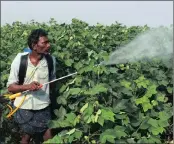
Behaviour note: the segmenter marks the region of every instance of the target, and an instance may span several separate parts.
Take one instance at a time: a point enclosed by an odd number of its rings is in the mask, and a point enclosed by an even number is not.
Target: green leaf
[[[88,119],[86,123],[88,124],[91,123],[92,119],[92,117],[90,116],[88,116]]]
[[[85,111],[83,113],[83,117],[85,122],[88,123],[92,122],[92,117],[91,117],[93,113],[94,109],[93,110],[93,105],[91,104],[89,104]]]
[[[173,88],[171,87],[167,87],[167,89],[168,93],[172,94],[173,90]]]
[[[75,125],[80,122],[81,117],[80,116],[79,114],[75,119],[74,121],[74,125]]]
[[[169,125],[169,124],[167,120],[165,121],[163,120],[159,120],[159,122],[158,120],[159,126],[164,127],[170,126]]]
[[[68,91],[70,91],[70,94],[75,95],[80,93],[81,89],[79,88],[72,88]]]
[[[160,86],[161,85],[167,86],[169,82],[166,80],[162,80],[158,82]]]
[[[148,110],[153,108],[151,104],[147,102],[142,104],[144,112],[148,111]]]
[[[83,67],[83,64],[80,62],[77,63],[73,66],[77,69],[75,70],[78,70]]]
[[[134,127],[136,127],[140,125],[141,121],[138,119],[136,120],[131,120],[131,125]]]
[[[80,109],[80,113],[84,113],[82,112],[88,108],[88,103],[87,103]]]
[[[99,109],[96,114],[94,120],[94,122],[97,122],[100,114],[101,114],[101,110]]]
[[[145,103],[148,103],[149,101],[147,97],[143,96],[143,97],[136,99],[135,102],[137,105]]]
[[[116,138],[120,139],[122,137],[128,136],[127,135],[124,130],[125,130],[124,126],[122,130],[121,127],[116,126],[114,129]]]
[[[102,127],[104,123],[104,118],[100,116],[99,115],[98,122]]]
[[[141,133],[134,132],[132,135],[132,137],[134,137],[138,139],[142,138],[141,137]]]
[[[130,138],[126,140],[128,141],[126,142],[131,143],[136,143],[134,139],[135,138]]]
[[[70,142],[71,144],[74,139],[74,135],[71,135],[69,136],[68,137],[69,144]]]
[[[66,134],[70,135],[74,133],[76,129],[74,128],[72,129],[68,132]]]
[[[152,85],[148,86],[148,89],[145,95],[143,96],[150,98],[153,94],[157,94],[156,88],[158,87],[154,84],[150,84]]]
[[[115,121],[115,117],[114,119],[115,114],[109,109],[101,109],[101,113],[102,111],[101,115],[104,119],[105,120],[109,120],[113,122]]]
[[[126,140],[121,139],[119,140],[115,140],[115,144],[125,144],[126,142]]]
[[[142,88],[147,88],[147,87],[149,84],[149,80],[146,80],[143,75],[141,76],[137,79],[133,81],[137,84],[138,89],[139,88],[144,87]]]
[[[65,64],[68,66],[71,66],[72,65],[74,61],[71,59],[67,59],[69,60],[65,60]]]
[[[71,128],[72,124],[70,122],[63,120],[57,120],[59,121],[55,120],[51,120],[48,124],[49,128],[60,128],[69,127],[70,126]]]
[[[81,76],[77,76],[75,82],[76,85],[80,85],[82,81],[82,77]]]
[[[74,134],[75,138],[79,139],[80,141],[80,137],[81,138],[83,133],[81,132],[83,131],[76,130]]]
[[[57,135],[55,136],[51,139],[49,139],[46,141],[44,141],[44,144],[57,143],[62,143],[63,142],[60,136]]]
[[[167,113],[165,111],[161,111],[160,113],[159,111],[159,116],[160,120],[164,120],[164,121],[169,119],[171,116]]]
[[[117,73],[118,69],[116,68],[111,68],[109,69],[110,73]]]
[[[66,114],[67,119],[66,120],[70,123],[74,125],[74,121],[76,117],[76,115],[75,114],[71,112],[71,113]]]
[[[121,92],[126,95],[129,96],[133,96],[132,93],[133,92],[129,89],[125,88],[121,88],[120,91]]]
[[[153,106],[157,106],[158,104],[158,102],[154,100],[152,100],[152,104]]]
[[[86,68],[87,67],[84,67],[80,68],[80,69],[78,73],[81,74],[85,72]]]
[[[163,94],[158,94],[157,96],[157,100],[161,102],[164,102],[165,98],[165,95]]]
[[[62,96],[59,96],[57,99],[57,103],[59,104],[66,105],[67,103],[66,99]]]
[[[112,129],[108,129],[100,135],[100,142],[102,143],[106,143],[106,141],[110,142],[111,143],[115,143],[115,139],[116,137],[114,133],[114,130]]]
[[[66,109],[62,106],[58,109],[60,110],[55,109],[57,110],[54,110],[55,115],[59,118],[64,118],[64,117],[66,114]]]
[[[155,136],[151,135],[149,139],[149,143],[156,143],[160,144],[161,143],[160,138],[160,137]]]
[[[144,120],[141,125],[140,128],[141,129],[143,129],[144,130],[149,128],[150,127],[150,123],[149,125],[146,120]]]
[[[69,113],[65,115],[66,119],[51,120],[48,124],[50,128],[58,128],[71,127],[75,126],[75,123],[74,123],[76,116],[75,114],[71,112],[72,113]]]
[[[98,93],[101,92],[106,92],[107,90],[107,89],[104,84],[98,84],[92,89]]]
[[[125,114],[115,114],[116,119],[120,119],[121,120],[125,118],[126,117],[128,116]]]
[[[131,86],[131,82],[125,81],[127,80],[123,80],[121,81],[120,82],[121,86],[125,86],[124,87],[131,90],[132,89]]]
[[[94,110],[93,105],[89,103],[88,106],[83,113],[85,115],[92,115],[92,114]]]
[[[127,117],[126,117],[122,120],[122,124],[128,126],[128,125],[130,122],[128,115]]]
[[[141,139],[137,141],[137,143],[144,144],[149,144],[149,142],[147,138],[146,137],[142,137]]]
[[[91,89],[89,89],[89,91],[84,92],[84,94],[89,95],[94,95],[98,94],[102,92],[107,92],[107,89],[104,84],[98,84]]]
[[[152,134],[157,136],[158,135],[161,133],[162,134],[164,130],[164,128],[162,127],[152,127],[154,126],[151,127],[148,129],[151,133],[152,131]]]
[[[154,127],[158,127],[158,120],[157,120],[150,118],[147,123],[153,126]]]
[[[64,85],[60,88],[59,92],[61,93],[66,90],[66,87],[68,86]]]
[[[116,100],[118,101],[114,102],[113,107],[113,112],[117,113],[121,111],[121,110],[125,110],[127,107],[126,106],[128,102],[128,100],[126,99],[122,99],[120,100]]]

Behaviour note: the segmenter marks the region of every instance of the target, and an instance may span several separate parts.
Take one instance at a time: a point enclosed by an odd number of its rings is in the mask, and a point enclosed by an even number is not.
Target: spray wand
[[[76,72],[69,74],[65,76],[59,78],[48,82],[40,85],[39,88],[42,88],[43,86],[56,81],[69,77],[73,75],[76,75],[78,73]],[[11,100],[22,95],[23,94],[25,94],[31,90],[27,90],[25,91],[14,94],[8,97],[10,98],[8,99],[12,99]],[[97,66],[99,66],[103,64],[103,62],[99,63],[101,64],[94,65],[94,67]]]
[[[51,83],[57,81],[71,76],[77,74],[77,72],[73,73],[72,73],[65,76],[61,77],[57,79],[55,79],[53,80],[40,85],[39,88],[42,88],[43,86]],[[10,96],[9,95],[9,99],[13,99],[22,95],[23,94],[25,94],[31,90],[28,90],[14,94]]]

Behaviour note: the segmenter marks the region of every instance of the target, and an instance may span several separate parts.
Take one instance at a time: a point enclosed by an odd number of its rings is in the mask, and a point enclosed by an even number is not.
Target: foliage
[[[163,143],[166,138],[164,136],[168,128],[171,124],[172,110],[172,98],[173,92],[172,69],[168,63],[158,59],[154,59],[150,61],[142,61],[134,63],[128,63],[109,66],[97,65],[102,61],[107,60],[109,56],[115,49],[128,43],[140,33],[150,28],[146,26],[138,26],[126,27],[119,23],[116,23],[109,26],[98,24],[95,26],[91,26],[87,23],[73,18],[71,24],[59,24],[52,18],[49,23],[50,24],[33,22],[24,25],[20,22],[16,22],[11,25],[7,24],[1,28],[1,52],[0,56],[1,62],[1,80],[0,89],[3,94],[6,89],[6,84],[10,69],[10,64],[17,53],[22,51],[24,47],[27,47],[26,40],[29,33],[32,29],[40,27],[49,31],[49,36],[52,46],[51,52],[57,59],[57,77],[59,77],[77,71],[77,75],[60,81],[56,83],[57,85],[55,90],[52,94],[53,104],[54,119],[49,122],[49,127],[56,130],[54,138],[44,143],[122,143]],[[6,135],[1,135],[1,137],[6,137]]]

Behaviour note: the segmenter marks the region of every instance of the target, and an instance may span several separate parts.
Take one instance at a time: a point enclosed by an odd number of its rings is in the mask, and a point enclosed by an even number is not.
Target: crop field
[[[1,78],[0,85],[1,95],[7,92],[6,84],[9,76],[11,63],[15,56],[23,50],[27,45],[27,37],[31,30],[37,28],[42,28],[48,31],[51,44],[51,54],[55,56],[57,60],[56,72],[58,78],[77,71],[77,75],[56,82],[56,86],[51,93],[53,119],[49,123],[49,127],[54,129],[55,136],[46,142],[51,143],[88,143],[92,144],[101,143],[165,143],[172,140],[173,132],[173,102],[173,81],[172,76],[173,72],[172,63],[172,59],[168,58],[162,61],[158,58],[153,58],[147,61],[140,61],[121,63],[109,65],[97,65],[108,60],[111,53],[119,48],[124,46],[132,41],[138,34],[151,28],[147,26],[134,26],[128,27],[116,22],[114,24],[107,26],[99,24],[92,26],[85,22],[77,19],[72,19],[72,24],[58,24],[54,19],[50,19],[49,23],[39,23],[34,21],[24,24],[20,22],[15,22],[11,25],[7,24],[1,27],[1,54],[0,52],[1,65],[0,69],[1,73]],[[5,117],[9,111],[5,104],[1,103],[0,107],[2,111],[0,126],[0,141],[11,144],[13,143],[18,144],[20,132],[12,120]],[[169,31],[168,27],[163,30]]]

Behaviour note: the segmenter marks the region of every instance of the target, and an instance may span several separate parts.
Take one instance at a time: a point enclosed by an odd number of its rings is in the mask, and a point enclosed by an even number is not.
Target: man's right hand
[[[27,89],[31,91],[35,91],[41,88],[39,87],[40,85],[41,84],[35,81],[34,81],[32,82],[31,83],[27,85]]]
[[[35,91],[41,88],[41,86],[38,82],[34,81],[29,84],[19,85],[15,83],[11,84],[8,88],[8,91],[12,93],[22,92],[28,90]]]

